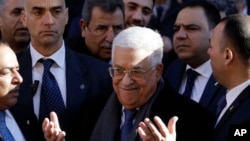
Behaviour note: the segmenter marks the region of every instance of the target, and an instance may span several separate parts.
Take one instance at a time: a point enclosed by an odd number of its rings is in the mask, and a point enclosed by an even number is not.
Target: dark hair
[[[190,1],[182,5],[180,10],[181,10],[188,7],[201,7],[204,11],[205,14],[208,21],[209,27],[211,29],[213,28],[219,23],[220,19],[221,19],[219,10],[211,3],[206,1],[200,0],[194,0]]]
[[[210,0],[211,3],[215,5],[215,7],[217,7],[219,11],[224,11],[226,15],[227,17],[227,15],[236,14],[238,13],[236,6],[236,5],[233,1],[229,0]]]
[[[223,33],[225,40],[231,44],[232,44],[235,49],[240,55],[243,59],[244,60],[248,61],[250,58],[250,17],[246,15],[236,14],[228,16],[224,18],[220,21],[225,23],[225,25]]]
[[[116,8],[120,8],[122,12],[124,17],[125,17],[124,10],[124,5],[122,0],[85,0],[85,3],[84,3],[81,15],[82,15],[82,18],[86,23],[88,25],[91,19],[92,12],[94,8],[94,7],[98,7],[102,10],[106,12],[113,13],[118,9]]]

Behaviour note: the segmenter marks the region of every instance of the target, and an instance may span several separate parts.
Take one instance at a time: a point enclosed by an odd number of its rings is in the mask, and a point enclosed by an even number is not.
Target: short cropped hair
[[[203,9],[206,16],[206,17],[209,27],[210,30],[214,28],[220,21],[221,18],[219,10],[211,3],[207,1],[201,0],[193,0],[188,2],[183,5],[182,6],[180,10],[185,9],[183,8],[196,7],[201,7]]]
[[[250,17],[246,15],[236,14],[228,16],[224,18],[220,21],[225,23],[225,25],[223,33],[224,36],[223,36],[226,41],[233,45],[234,48],[237,52],[242,58],[244,60],[248,62],[250,61]]]
[[[92,12],[95,7],[98,7],[105,12],[112,13],[114,13],[117,9],[117,8],[121,9],[123,16],[124,20],[125,19],[124,6],[124,4],[122,0],[85,0],[85,2],[83,6],[82,12],[81,14],[82,18],[87,25],[88,25],[91,20]]]
[[[112,59],[114,56],[114,51],[117,47],[126,48],[130,48],[136,50],[143,50],[145,53],[145,57],[146,55],[152,65],[160,64],[162,63],[163,51],[163,41],[159,33],[156,32],[149,28],[145,27],[133,26],[134,27],[130,27],[120,32],[114,39],[112,46]]]

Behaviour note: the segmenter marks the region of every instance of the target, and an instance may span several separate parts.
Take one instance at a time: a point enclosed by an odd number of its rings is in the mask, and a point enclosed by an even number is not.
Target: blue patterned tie
[[[41,123],[43,121],[45,117],[49,117],[49,113],[52,111],[56,112],[58,116],[59,120],[60,120],[63,113],[65,109],[65,107],[61,93],[59,87],[55,78],[51,72],[50,71],[51,66],[54,64],[54,61],[50,59],[45,59],[47,60],[39,60],[39,62],[42,62],[44,66],[44,70],[42,80],[41,93],[40,100],[40,104],[39,119]]]
[[[3,141],[15,141],[12,135],[8,129],[6,125],[5,118],[5,112],[4,111],[0,111],[0,131],[1,137]]]
[[[129,133],[131,132],[133,125],[133,120],[136,114],[137,110],[135,109],[130,110],[126,109],[124,109],[125,115],[125,119],[123,127],[121,129],[121,141],[128,141]]]
[[[193,69],[188,69],[187,72],[187,78],[185,90],[183,94],[185,97],[190,98],[191,98],[192,90],[193,90],[194,82],[196,78],[199,74],[200,73],[196,73],[198,72],[191,70]]]

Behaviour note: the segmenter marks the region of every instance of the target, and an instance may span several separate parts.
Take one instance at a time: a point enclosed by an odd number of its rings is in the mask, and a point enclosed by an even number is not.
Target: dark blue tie
[[[191,98],[191,96],[194,84],[196,77],[200,74],[198,73],[197,72],[192,70],[193,69],[188,69],[186,73],[187,73],[187,78],[185,90],[183,94],[185,97]]]
[[[51,66],[54,64],[54,61],[50,59],[45,59],[47,60],[41,60],[38,62],[42,62],[44,66],[44,70],[42,80],[41,93],[40,100],[40,104],[39,119],[41,123],[43,121],[45,117],[49,117],[49,113],[52,111],[56,112],[58,116],[59,120],[60,120],[63,113],[65,109],[65,107],[61,93],[57,82],[55,78],[51,72],[50,71]]]
[[[12,135],[8,129],[6,125],[5,118],[5,112],[4,111],[0,111],[0,131],[1,137],[3,141],[15,141]]]
[[[121,141],[128,141],[129,133],[131,132],[133,125],[133,120],[136,114],[137,110],[135,109],[132,110],[124,109],[125,115],[125,119],[123,127],[121,129]]]
[[[219,100],[217,104],[216,111],[216,119],[218,119],[220,115],[221,112],[226,105],[227,104],[226,101],[226,94],[223,94]]]

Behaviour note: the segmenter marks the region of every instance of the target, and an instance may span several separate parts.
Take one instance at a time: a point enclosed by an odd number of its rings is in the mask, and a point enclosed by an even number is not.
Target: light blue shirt
[[[25,141],[25,139],[17,123],[12,115],[9,111],[10,110],[5,110],[6,115],[5,117],[6,125],[9,130],[16,141]]]

